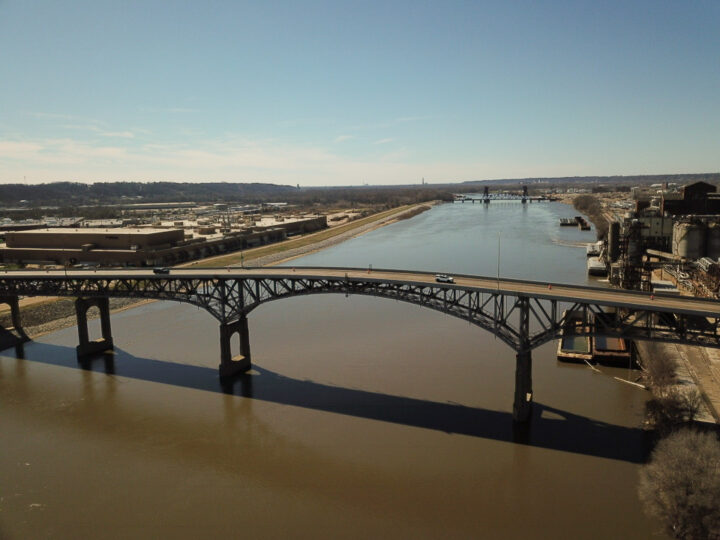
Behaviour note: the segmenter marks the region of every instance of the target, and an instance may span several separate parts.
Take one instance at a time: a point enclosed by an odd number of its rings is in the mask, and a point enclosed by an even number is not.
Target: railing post
[[[519,333],[519,348],[516,355],[516,366],[515,389],[513,409],[513,420],[516,422],[527,422],[530,418],[532,406],[532,359],[531,350],[529,344],[529,297],[520,296],[518,299],[520,316]]]

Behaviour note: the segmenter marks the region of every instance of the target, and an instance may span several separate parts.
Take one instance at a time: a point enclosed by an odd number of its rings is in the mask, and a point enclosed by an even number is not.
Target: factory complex
[[[658,292],[685,292],[696,296],[718,298],[720,283],[720,197],[715,186],[702,181],[682,187],[661,185],[651,189],[633,189],[634,210],[620,214],[612,213],[608,215],[610,223],[606,241],[598,246],[599,256],[588,261],[588,272],[598,273],[598,268],[607,274],[611,283],[622,288]]]
[[[137,218],[130,220],[80,221],[76,227],[48,227],[3,231],[5,244],[0,246],[0,261],[7,263],[53,265],[152,266],[171,265],[224,253],[246,249],[281,241],[290,236],[322,230],[328,226],[327,215],[261,215],[233,214],[223,207],[217,213],[199,218],[191,216],[181,219],[171,216],[166,219],[155,218],[146,223]]]

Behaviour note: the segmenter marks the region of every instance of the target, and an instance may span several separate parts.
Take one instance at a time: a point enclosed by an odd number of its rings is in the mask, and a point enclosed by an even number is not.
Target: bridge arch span
[[[203,308],[220,322],[221,354],[220,375],[228,375],[249,370],[250,350],[246,316],[260,305],[285,298],[315,294],[361,295],[398,300],[448,314],[491,332],[516,351],[516,387],[513,413],[516,420],[528,420],[532,397],[531,374],[531,349],[558,337],[566,329],[585,334],[586,317],[577,325],[567,313],[593,314],[595,324],[593,334],[659,341],[667,341],[720,348],[720,315],[717,300],[690,298],[580,286],[455,274],[456,283],[437,283],[432,273],[384,269],[277,267],[273,268],[237,268],[150,270],[46,271],[21,271],[0,273],[0,301],[11,303],[14,324],[19,319],[18,298],[22,296],[66,296],[78,298],[78,302],[96,302],[102,313],[109,314],[108,299],[114,297],[145,298],[189,303]],[[91,354],[100,348],[113,348],[108,319],[102,340],[91,342],[82,334],[87,310],[84,304],[77,307],[81,345],[77,352]],[[231,356],[230,338],[240,335],[241,355]]]
[[[363,286],[355,287],[343,284],[309,288],[304,290],[274,295],[257,301],[243,308],[243,314],[248,315],[254,310],[267,303],[300,296],[323,295],[335,295],[340,294],[348,296],[355,295],[398,301],[430,309],[457,318],[481,328],[495,335],[513,349],[517,349],[517,329],[505,322],[498,322],[480,312],[474,314],[471,310],[460,307],[452,309],[447,302],[439,300],[432,294],[403,294],[394,289],[389,289],[385,286],[373,287]]]

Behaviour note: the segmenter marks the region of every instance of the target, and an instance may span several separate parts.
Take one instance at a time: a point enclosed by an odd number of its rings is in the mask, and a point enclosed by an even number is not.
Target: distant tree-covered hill
[[[462,185],[466,186],[470,184],[496,184],[500,185],[515,184],[546,184],[559,185],[576,183],[581,184],[627,184],[640,185],[667,182],[686,184],[701,181],[712,183],[720,183],[720,173],[689,173],[684,174],[649,175],[582,176],[566,177],[540,177],[534,178],[512,179],[479,180],[463,182]]]
[[[370,186],[350,187],[306,188],[260,183],[185,183],[157,182],[153,183],[123,182],[87,184],[66,182],[26,185],[20,184],[0,185],[0,206],[18,208],[34,208],[52,206],[65,208],[160,202],[194,202],[199,203],[222,202],[245,204],[255,204],[267,202],[283,202],[306,207],[317,205],[355,206],[360,205],[381,205],[390,207],[439,199],[452,201],[452,194],[446,189],[419,185],[398,187],[394,186],[378,187]]]
[[[222,200],[235,201],[261,202],[265,200],[279,197],[297,190],[293,187],[259,183],[190,183],[156,182],[145,183],[137,182],[113,182],[88,184],[68,182],[59,182],[35,185],[15,184],[0,185],[0,205],[18,205],[22,200],[32,205],[88,205],[109,204],[125,202],[171,202],[184,201],[205,202]]]
[[[175,182],[100,182],[92,184],[61,182],[32,185],[20,184],[10,184],[0,185],[0,207],[28,207],[51,206],[67,207],[108,205],[125,203],[178,202],[224,202],[248,204],[282,201],[298,205],[327,204],[331,205],[341,203],[353,205],[369,204],[394,206],[437,199],[452,200],[451,192],[464,192],[477,190],[483,185],[530,186],[540,190],[544,187],[597,186],[624,186],[666,182],[682,184],[703,181],[716,184],[720,183],[720,173],[590,177],[536,178],[474,181],[457,183],[420,184],[400,186],[370,186],[303,188],[265,183],[239,183],[223,182],[201,183]]]

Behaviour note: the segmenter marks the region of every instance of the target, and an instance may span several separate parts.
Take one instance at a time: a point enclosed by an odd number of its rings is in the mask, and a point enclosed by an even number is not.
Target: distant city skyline
[[[418,184],[509,178],[703,173],[720,172],[720,3],[712,1],[546,2],[230,2],[193,3],[90,0],[65,2],[0,0],[0,183],[71,181],[202,181],[259,182],[306,186]]]

